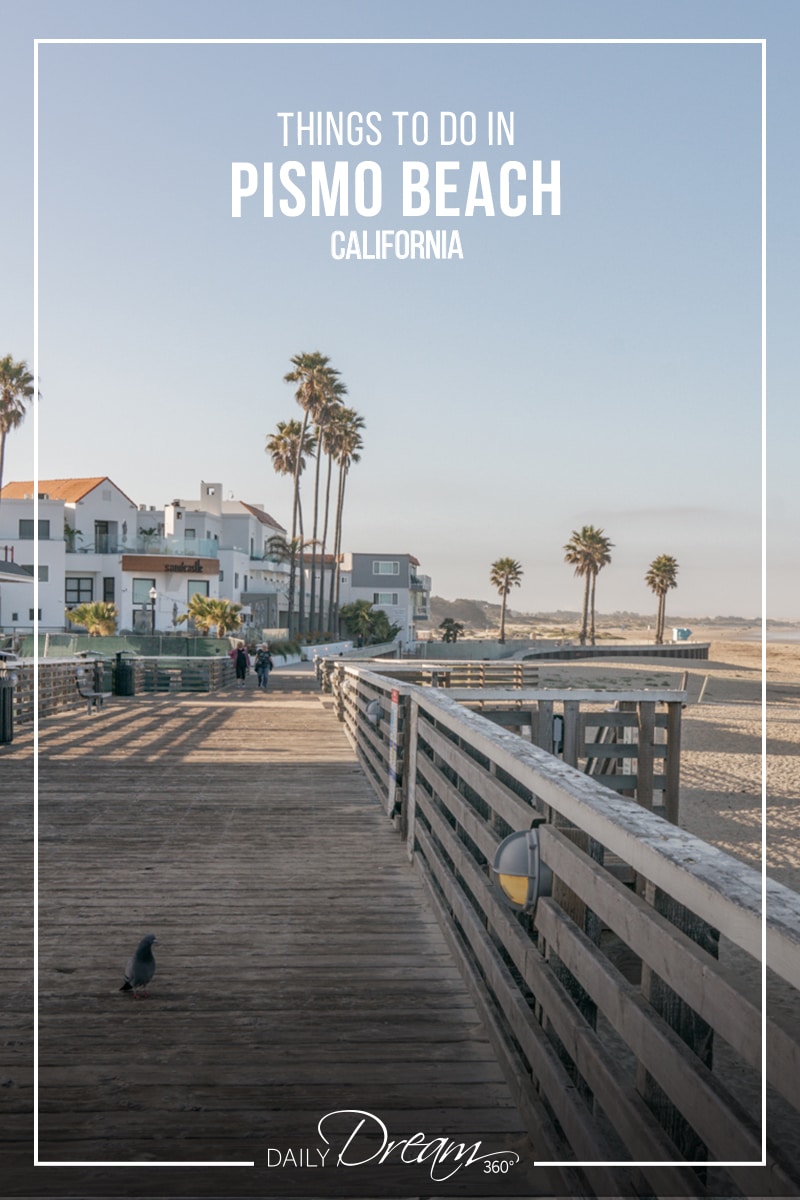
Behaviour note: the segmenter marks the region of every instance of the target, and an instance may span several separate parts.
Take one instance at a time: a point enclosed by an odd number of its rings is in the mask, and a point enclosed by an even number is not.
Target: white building
[[[0,588],[0,630],[31,630],[37,608],[42,631],[69,628],[65,609],[100,600],[117,604],[119,631],[164,632],[187,628],[180,620],[195,593],[243,604],[246,632],[259,639],[263,629],[286,628],[288,615],[289,567],[281,554],[287,531],[259,505],[223,498],[222,483],[201,481],[198,499],[176,499],[162,507],[138,505],[107,477],[40,480],[38,484],[38,518],[34,516],[33,481],[6,483],[0,497],[0,555],[30,570],[30,581]],[[417,623],[429,620],[430,577],[419,574],[419,561],[410,554],[346,554],[339,561],[339,605],[363,598],[398,625],[403,642],[415,640]],[[304,556],[306,615],[310,605],[310,555]],[[324,581],[326,611],[331,572],[337,564],[326,554]],[[38,605],[34,603],[34,548],[38,543]],[[320,575],[318,567],[315,590],[319,607]],[[295,595],[295,612],[300,602],[299,580]]]
[[[186,627],[178,623],[194,593],[250,605],[253,597],[262,605],[257,613],[248,613],[257,629],[256,617],[270,616],[259,624],[276,628],[287,605],[288,569],[270,553],[269,538],[285,536],[285,530],[259,506],[222,500],[222,485],[201,483],[200,500],[176,500],[161,509],[135,503],[108,477],[38,481],[38,528],[34,524],[33,481],[6,483],[0,502],[0,543],[14,562],[31,568],[31,584],[15,585],[13,596],[0,595],[0,625],[4,630],[32,627],[34,618],[33,550],[38,541],[38,619],[43,630],[65,629],[65,609],[87,602],[105,601],[117,604],[120,630],[165,631]]]
[[[224,500],[222,484],[201,481],[199,500],[176,500],[165,508],[165,532],[182,532],[186,547],[196,537],[212,538],[218,547],[220,595],[244,606],[246,623],[257,631],[262,628],[276,628],[287,623],[289,566],[280,560],[279,545],[286,540],[286,530],[261,506],[233,499]]]

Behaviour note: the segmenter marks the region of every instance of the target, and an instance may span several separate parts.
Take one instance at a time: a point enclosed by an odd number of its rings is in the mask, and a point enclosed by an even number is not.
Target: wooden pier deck
[[[39,1159],[60,1164],[137,1162],[141,1167],[31,1167],[32,1072],[30,1066],[29,943],[31,733],[21,730],[0,756],[0,772],[17,866],[5,882],[15,899],[10,985],[4,989],[3,1154],[8,1195],[410,1196],[552,1194],[549,1172],[533,1168],[532,1148],[486,1034],[416,877],[312,673],[275,672],[268,694],[232,688],[213,695],[113,698],[97,716],[74,710],[41,722],[39,765]],[[397,1150],[386,1163],[336,1168],[332,1160],[358,1119],[342,1115],[327,1122],[332,1151],[324,1167],[314,1166],[320,1118],[340,1110],[361,1110],[381,1118],[393,1140],[416,1133],[520,1154],[520,1164],[487,1179],[479,1162],[442,1181],[446,1168],[401,1163]],[[143,933],[157,933],[157,973],[147,1001],[119,992],[123,963]],[[158,1163],[255,1161],[255,1168],[158,1167]],[[365,1159],[380,1146],[374,1135],[348,1153]]]

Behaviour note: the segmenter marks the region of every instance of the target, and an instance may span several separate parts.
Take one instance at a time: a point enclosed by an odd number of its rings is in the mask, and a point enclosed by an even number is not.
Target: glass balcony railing
[[[169,556],[219,558],[219,543],[213,539],[145,536],[140,536],[133,538],[98,537],[94,542],[67,542],[66,552],[77,554],[145,554]]]
[[[424,575],[411,575],[409,585],[412,590],[419,591],[430,591],[431,585],[431,577]]]

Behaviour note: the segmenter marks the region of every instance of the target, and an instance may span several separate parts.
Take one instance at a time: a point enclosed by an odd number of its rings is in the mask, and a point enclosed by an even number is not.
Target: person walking
[[[250,665],[250,659],[245,646],[244,642],[240,642],[231,653],[234,662],[237,680],[240,686],[244,688],[246,685],[246,680]]]
[[[255,659],[255,667],[258,683],[258,688],[266,691],[268,689],[269,675],[274,665],[270,654],[268,645],[263,644],[258,647]]]

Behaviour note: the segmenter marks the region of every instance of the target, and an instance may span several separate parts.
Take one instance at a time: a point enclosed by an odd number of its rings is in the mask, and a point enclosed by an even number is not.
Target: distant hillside
[[[431,624],[436,628],[445,618],[450,618],[472,629],[484,629],[487,624],[496,624],[500,617],[500,605],[468,599],[458,599],[451,601],[433,595],[430,600]]]
[[[498,627],[500,618],[500,604],[465,598],[450,600],[432,595],[430,602],[430,626],[436,630],[444,619],[450,618],[464,625],[467,633],[483,633],[487,628]],[[578,627],[581,615],[578,610],[557,610],[545,612],[525,613],[508,608],[506,614],[507,625],[521,628],[537,626]],[[733,616],[688,616],[669,613],[670,626],[691,626],[697,624],[716,626],[723,630],[726,626],[752,626],[755,630],[760,624],[759,620]],[[655,612],[642,614],[628,611],[618,611],[611,613],[597,613],[597,628],[626,626],[630,628],[646,627],[654,621]],[[782,626],[793,623],[768,621],[769,626]]]

